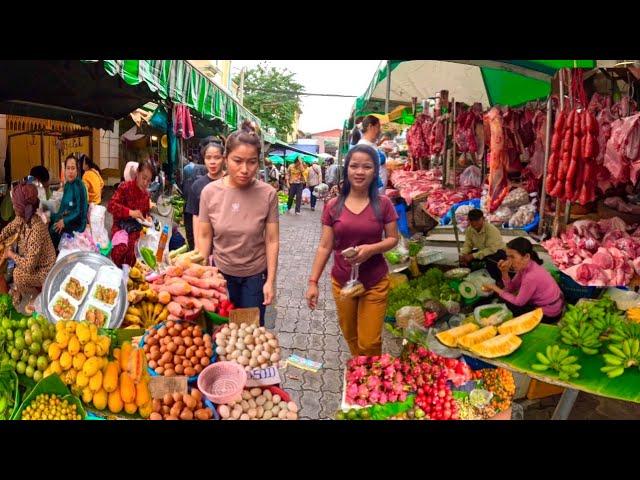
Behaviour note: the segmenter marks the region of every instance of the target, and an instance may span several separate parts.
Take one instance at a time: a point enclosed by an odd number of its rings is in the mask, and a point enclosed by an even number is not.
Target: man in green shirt
[[[468,217],[470,225],[465,234],[465,242],[461,249],[460,262],[461,265],[468,265],[482,263],[492,277],[497,282],[501,282],[501,273],[498,267],[498,262],[507,258],[505,251],[506,246],[501,236],[499,229],[484,219],[483,212],[477,208],[468,212]]]

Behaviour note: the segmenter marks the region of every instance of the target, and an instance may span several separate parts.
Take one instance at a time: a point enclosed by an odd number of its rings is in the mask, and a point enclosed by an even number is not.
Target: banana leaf
[[[552,325],[540,324],[533,331],[521,336],[522,344],[515,352],[507,356],[494,359],[486,359],[470,352],[465,351],[465,355],[477,358],[493,365],[522,373],[544,382],[601,396],[631,402],[640,403],[640,370],[636,367],[626,369],[624,375],[611,379],[599,370],[605,365],[601,354],[591,355],[584,354],[580,349],[568,346],[560,341],[559,327]],[[539,363],[535,357],[536,351],[544,352],[546,346],[558,343],[563,348],[569,348],[570,354],[578,357],[577,363],[582,366],[579,378],[563,381],[558,378],[557,372],[537,372],[531,368],[531,364]],[[604,346],[599,351],[604,352]]]
[[[39,394],[54,394],[62,397],[62,400],[66,400],[70,403],[75,404],[77,411],[82,418],[85,419],[87,415],[85,410],[82,405],[81,400],[71,394],[69,390],[57,374],[53,374],[39,381],[32,390],[26,396],[19,408],[14,414],[11,419],[14,420],[20,420],[23,411]]]
[[[119,347],[126,341],[131,341],[133,337],[138,337],[144,335],[145,331],[144,329],[135,329],[131,328],[123,329],[106,329],[102,328],[98,330],[100,335],[109,336],[111,339],[111,353],[113,352],[113,348]]]
[[[9,385],[13,385],[13,407],[10,412],[6,415],[6,419],[11,419],[16,412],[20,405],[20,396],[18,378],[16,372],[8,367],[4,367],[6,368],[0,369],[0,380]]]

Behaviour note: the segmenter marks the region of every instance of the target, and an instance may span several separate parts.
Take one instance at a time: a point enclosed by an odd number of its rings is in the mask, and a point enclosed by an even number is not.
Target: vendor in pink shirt
[[[564,305],[564,297],[558,285],[548,271],[541,266],[543,262],[534,250],[530,241],[522,237],[518,237],[508,243],[506,248],[507,260],[500,261],[498,265],[506,288],[502,289],[495,285],[483,287],[485,291],[493,291],[507,303],[507,307],[511,310],[515,317],[538,308],[542,308],[544,315],[542,323],[556,323],[562,316]],[[513,279],[509,278],[509,269],[515,270],[516,274]]]

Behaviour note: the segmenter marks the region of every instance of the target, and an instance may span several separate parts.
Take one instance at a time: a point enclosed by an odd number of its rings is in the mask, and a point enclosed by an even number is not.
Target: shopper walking
[[[212,140],[203,146],[200,152],[205,164],[208,173],[196,179],[193,183],[190,190],[188,203],[185,206],[185,213],[191,216],[193,220],[193,238],[198,239],[200,225],[199,218],[199,212],[201,196],[203,189],[212,182],[221,178],[224,176],[224,144],[219,140]],[[191,250],[196,247],[190,245]]]
[[[385,162],[386,164],[386,156],[379,151],[377,142],[381,131],[381,124],[379,119],[372,115],[367,115],[362,122],[362,136],[357,145],[367,145],[375,149],[378,155],[379,169],[379,175],[377,181],[377,186],[380,194],[384,194],[386,188],[387,176]]]
[[[183,167],[183,179],[181,188],[185,201],[185,206],[191,202],[191,196],[192,186],[197,179],[206,175],[207,171],[206,167],[203,165],[195,162],[192,157],[189,157],[189,163]],[[186,238],[190,251],[195,248],[194,234],[193,219],[193,215],[185,209],[183,215],[185,227]]]
[[[264,325],[265,306],[272,303],[275,297],[275,284],[279,246],[279,218],[277,194],[276,189],[257,179],[262,142],[252,122],[245,121],[240,129],[229,136],[225,145],[226,176],[209,184],[203,189],[200,202],[197,247],[203,257],[208,258],[212,250],[215,264],[226,279],[231,301],[237,307],[248,308],[257,306],[260,310],[260,324]]]
[[[295,208],[295,212],[298,216],[301,212],[302,192],[304,185],[304,167],[301,156],[299,156],[292,165],[290,165],[287,171],[287,175],[286,182],[288,190],[288,196],[287,211],[290,211],[292,207],[294,199],[296,204]]]
[[[323,180],[321,168],[318,164],[318,160],[314,159],[312,164],[308,170],[308,186],[311,195],[310,200],[311,211],[315,211],[316,204],[317,202],[317,198],[314,192],[314,188],[320,184],[321,184]]]
[[[326,171],[325,181],[330,189],[337,184],[338,180],[338,166],[334,159],[330,159],[326,162],[328,163],[328,167]]]
[[[336,303],[341,330],[349,346],[352,355],[380,355],[382,346],[382,330],[389,288],[388,269],[382,254],[396,246],[399,237],[396,221],[398,217],[390,200],[386,197],[377,195],[376,179],[379,174],[379,164],[376,151],[367,145],[358,145],[348,152],[345,161],[346,176],[340,196],[326,204],[322,217],[322,234],[309,279],[306,297],[310,309],[316,308],[319,295],[318,282],[333,250],[334,264],[331,272],[334,298]],[[362,284],[365,290],[356,297],[343,295],[342,289],[349,280],[355,266],[359,271],[358,279]],[[352,249],[353,256],[345,255],[347,249]]]

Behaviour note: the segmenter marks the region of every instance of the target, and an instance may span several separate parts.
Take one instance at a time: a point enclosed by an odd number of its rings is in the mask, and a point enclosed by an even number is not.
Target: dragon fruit
[[[381,387],[382,382],[379,377],[375,376],[369,376],[366,383],[367,387],[371,390],[375,390]]]
[[[358,395],[358,385],[354,383],[350,383],[347,388],[347,392],[346,393],[347,397],[356,398]]]
[[[369,403],[374,404],[378,403],[380,399],[381,393],[380,391],[376,390],[374,391],[372,391],[369,396]]]
[[[393,378],[393,377],[395,374],[395,368],[394,370],[393,366],[387,366],[384,370],[384,377],[388,379]]]
[[[374,356],[370,358],[370,360],[373,364],[377,363],[380,359],[382,357],[378,356]]]
[[[359,366],[363,366],[367,365],[369,361],[369,357],[361,355],[353,358],[354,365]]]
[[[393,360],[390,354],[389,355],[388,353],[381,356],[379,361],[380,365],[380,366],[384,368],[392,365],[393,364]]]
[[[404,390],[404,388],[402,384],[400,383],[395,383],[393,386],[392,391],[393,389],[393,393],[398,394],[402,393]]]
[[[388,397],[386,393],[384,392],[383,392],[380,394],[379,403],[384,405],[384,404],[388,403]]]
[[[367,371],[366,367],[362,366],[357,366],[347,374],[347,380],[350,382],[358,382],[366,377],[367,373]]]
[[[361,398],[359,398],[358,400],[357,398],[356,404],[362,407],[365,407],[367,405],[367,401],[365,399]]]
[[[403,402],[406,400],[407,396],[407,392],[403,391],[403,392],[399,394],[399,400]]]
[[[383,380],[382,383],[382,387],[383,389],[388,391],[392,389],[393,384],[392,381],[388,380]]]
[[[404,379],[404,377],[401,372],[398,372],[398,370],[395,374],[395,382],[400,383],[402,383]]]
[[[418,354],[420,358],[426,358],[429,352],[427,349],[422,346],[419,346],[417,350],[417,354]]]
[[[390,402],[396,402],[398,399],[398,394],[392,393],[388,396]]]
[[[369,394],[369,390],[366,385],[362,384],[358,386],[358,397],[364,399],[368,398]]]

